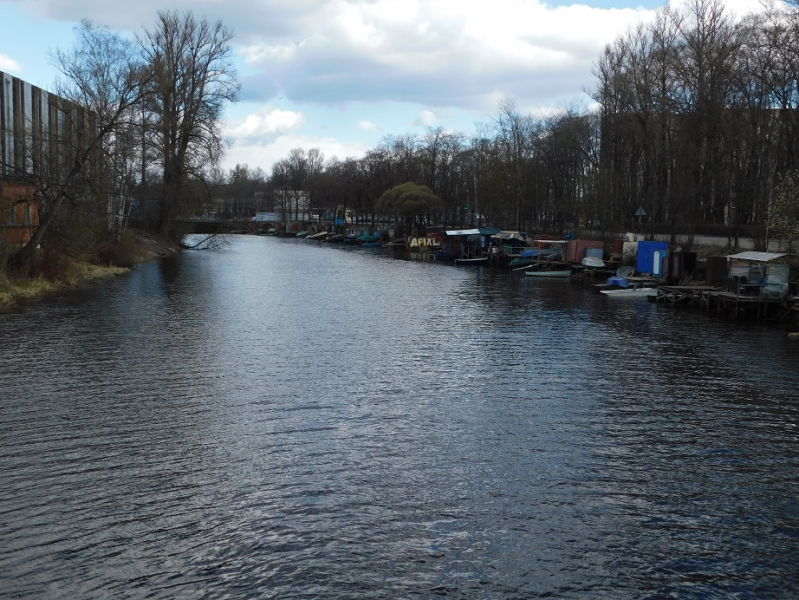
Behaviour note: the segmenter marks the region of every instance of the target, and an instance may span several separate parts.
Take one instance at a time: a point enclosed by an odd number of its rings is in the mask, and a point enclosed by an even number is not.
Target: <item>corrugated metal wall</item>
[[[38,207],[35,199],[37,180],[43,177],[52,181],[58,180],[62,167],[73,159],[76,150],[74,142],[79,137],[74,134],[85,126],[82,109],[18,78],[0,71],[0,247],[6,249],[21,246],[29,240],[39,222]]]
[[[14,144],[13,83],[13,78],[5,73],[0,72],[0,80],[2,83],[2,89],[0,89],[0,134],[0,175],[4,175],[10,167],[13,167],[14,160],[13,153]]]
[[[83,109],[22,80],[0,71],[0,142],[0,178],[13,179],[26,179],[33,175],[39,175],[46,168],[55,174],[58,164],[68,164],[75,151],[74,142],[78,137],[75,133],[88,126]]]
[[[3,84],[0,96],[0,113],[2,113],[2,146],[0,150],[0,173],[6,177],[18,178],[33,174],[33,142],[34,112],[33,102],[34,96],[33,92],[34,86],[17,78],[4,73],[0,72],[0,78]],[[38,98],[42,97],[37,93]]]

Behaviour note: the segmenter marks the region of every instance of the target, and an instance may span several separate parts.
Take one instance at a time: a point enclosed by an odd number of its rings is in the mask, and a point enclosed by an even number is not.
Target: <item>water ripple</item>
[[[150,265],[90,290],[34,303],[21,312],[0,315],[0,354],[0,591],[4,597],[280,598],[789,597],[798,594],[795,557],[799,552],[799,514],[796,498],[799,349],[770,328],[736,327],[694,312],[665,309],[645,302],[613,303],[569,282],[529,281],[515,273],[413,262],[307,241],[241,236],[223,251],[191,253]]]

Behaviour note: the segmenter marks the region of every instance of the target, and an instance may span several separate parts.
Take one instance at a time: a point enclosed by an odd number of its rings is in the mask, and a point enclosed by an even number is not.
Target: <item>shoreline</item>
[[[100,280],[125,275],[131,272],[137,265],[146,263],[154,259],[176,254],[180,249],[146,234],[127,235],[124,241],[124,261],[120,261],[124,266],[113,264],[104,265],[71,258],[65,259],[66,271],[61,278],[52,281],[41,275],[33,277],[16,277],[0,270],[0,313],[10,311],[30,301],[71,290],[79,289]]]
[[[155,259],[174,255],[182,250],[181,246],[169,243],[151,234],[131,231],[126,234],[120,242],[108,246],[98,253],[105,264],[83,260],[61,257],[60,272],[57,278],[49,279],[41,275],[27,278],[14,276],[0,269],[0,314],[12,311],[40,298],[88,286],[99,280],[126,275],[135,267]],[[712,256],[724,256],[731,248],[708,244],[702,244],[694,247],[699,263]]]

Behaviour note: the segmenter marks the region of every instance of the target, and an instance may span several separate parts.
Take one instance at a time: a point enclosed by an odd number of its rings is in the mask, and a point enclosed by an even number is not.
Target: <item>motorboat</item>
[[[600,290],[600,293],[616,298],[643,298],[651,296],[657,296],[657,288],[651,287],[640,287],[636,288],[625,288]]]
[[[456,265],[480,265],[487,264],[489,257],[487,256],[481,256],[483,257],[461,258],[456,258],[454,261]]]
[[[527,276],[536,277],[563,278],[569,278],[572,274],[572,269],[556,270],[534,270],[526,270],[525,273]]]

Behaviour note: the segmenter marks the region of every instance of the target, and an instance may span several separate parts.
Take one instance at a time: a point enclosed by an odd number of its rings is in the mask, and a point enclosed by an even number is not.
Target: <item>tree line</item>
[[[90,254],[117,237],[130,220],[170,240],[178,241],[182,235],[179,219],[200,210],[211,196],[209,169],[220,161],[224,145],[220,125],[225,104],[237,100],[239,86],[232,63],[231,32],[222,22],[195,18],[191,12],[159,11],[154,25],[131,40],[85,20],[76,29],[76,43],[70,50],[56,50],[49,56],[62,75],[46,103],[35,104],[24,135],[16,135],[15,147],[24,147],[29,156],[17,165],[18,177],[34,187],[40,223],[29,243],[13,258],[22,269],[35,263],[42,245],[54,245],[71,254]]]
[[[502,99],[492,120],[480,124],[472,137],[431,127],[424,135],[389,136],[362,157],[320,162],[318,150],[294,150],[272,170],[271,184],[309,190],[317,213],[354,214],[358,222],[373,223],[390,216],[402,222],[404,214],[384,214],[385,203],[377,202],[386,191],[408,182],[429,187],[441,201],[417,204],[420,221],[456,226],[489,224],[507,229],[556,232],[571,228],[626,230],[634,226],[636,213],[643,207],[649,227],[660,233],[723,233],[733,239],[746,234],[764,248],[770,236],[797,237],[799,217],[796,178],[799,156],[799,11],[789,5],[772,6],[764,12],[734,19],[721,0],[689,0],[682,8],[662,7],[651,22],[633,27],[607,46],[594,63],[595,86],[588,91],[597,108],[564,107],[555,114],[536,117],[519,111],[513,98]]]
[[[65,80],[54,90],[59,96],[89,111],[87,121],[70,139],[69,160],[41,161],[36,177],[41,225],[21,257],[30,258],[45,239],[82,251],[117,235],[128,222],[176,241],[182,236],[181,218],[215,207],[224,217],[250,218],[258,211],[278,211],[290,218],[307,211],[325,218],[344,217],[360,224],[397,223],[406,226],[492,226],[523,231],[561,233],[571,228],[628,231],[643,208],[649,231],[667,233],[725,232],[731,238],[747,234],[765,248],[770,237],[799,238],[799,9],[785,4],[735,20],[721,0],[689,0],[681,7],[663,6],[651,22],[632,27],[607,46],[594,63],[595,86],[587,90],[596,105],[562,107],[557,113],[537,115],[521,112],[512,98],[500,100],[496,113],[470,136],[432,126],[422,135],[389,135],[359,158],[325,158],[319,150],[296,148],[266,171],[240,164],[225,174],[218,166],[224,148],[220,125],[225,104],[236,100],[240,88],[232,64],[231,31],[220,22],[210,23],[187,12],[159,11],[155,24],[131,40],[84,21],[73,49],[52,54]],[[60,118],[69,119],[76,111],[64,110]]]

